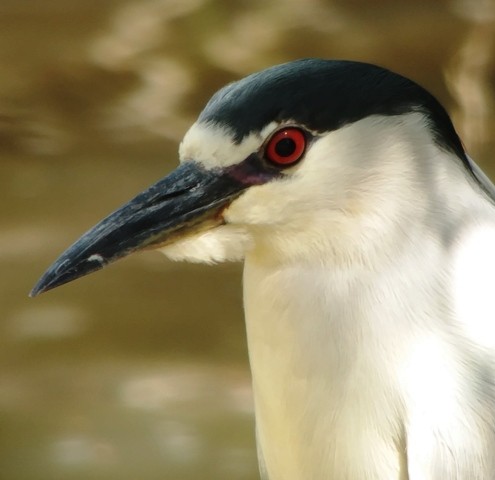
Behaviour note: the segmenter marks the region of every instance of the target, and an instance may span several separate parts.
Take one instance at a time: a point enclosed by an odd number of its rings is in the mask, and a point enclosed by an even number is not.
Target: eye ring
[[[264,151],[265,158],[272,163],[280,167],[288,167],[293,165],[301,159],[306,149],[307,139],[304,131],[296,127],[285,127],[272,135],[267,144]]]

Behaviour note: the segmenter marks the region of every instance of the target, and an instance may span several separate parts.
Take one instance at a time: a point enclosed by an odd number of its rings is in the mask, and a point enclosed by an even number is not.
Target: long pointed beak
[[[253,175],[248,165],[240,164],[235,168],[208,170],[194,162],[185,162],[170,174],[153,185],[104,219],[86,233],[62,254],[44,274],[29,295],[34,296],[100,269],[108,264],[137,250],[171,243],[183,234],[214,227],[223,223],[222,210],[250,185],[262,183],[267,180]]]

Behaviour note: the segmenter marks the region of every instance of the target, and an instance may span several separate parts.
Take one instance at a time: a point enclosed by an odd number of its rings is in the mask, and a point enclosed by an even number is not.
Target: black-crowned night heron
[[[170,258],[209,262],[244,259],[244,300],[254,392],[259,456],[263,478],[274,480],[495,480],[495,295],[492,284],[495,267],[495,188],[466,154],[446,111],[430,94],[410,80],[379,67],[362,63],[308,59],[269,68],[227,86],[214,95],[180,145],[181,166],[98,224],[73,245],[48,270],[33,291],[33,295],[78,278],[143,247],[161,248]]]

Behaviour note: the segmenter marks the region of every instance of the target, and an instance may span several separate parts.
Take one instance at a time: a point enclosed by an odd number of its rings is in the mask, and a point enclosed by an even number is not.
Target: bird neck
[[[401,440],[403,394],[400,390],[400,372],[394,370],[411,344],[410,340],[429,331],[433,318],[441,319],[448,314],[437,299],[446,296],[448,242],[454,243],[461,217],[493,208],[463,169],[462,163],[437,148],[427,161],[415,163],[414,171],[391,178],[371,204],[362,205],[354,198],[357,215],[339,217],[339,223],[327,225],[336,218],[329,216],[320,224],[316,218],[305,230],[287,236],[273,235],[263,242],[257,242],[246,257],[244,275],[244,298],[250,360],[252,370],[259,444],[270,479],[324,478],[331,471],[334,478],[395,478],[403,461],[403,449],[385,443],[384,438]],[[353,468],[357,469],[354,476],[345,477]],[[339,452],[333,456],[324,456],[329,451]],[[383,459],[379,467],[374,461],[378,458]],[[428,306],[424,311],[416,305]],[[307,445],[320,445],[315,449]]]

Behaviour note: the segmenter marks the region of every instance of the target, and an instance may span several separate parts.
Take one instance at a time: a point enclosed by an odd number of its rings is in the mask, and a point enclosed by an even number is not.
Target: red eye
[[[301,158],[304,153],[306,145],[306,138],[303,132],[297,128],[292,127],[290,128],[286,128],[277,132],[272,136],[267,145],[265,151],[265,155],[267,159],[276,164],[282,166],[288,166],[294,164]]]

